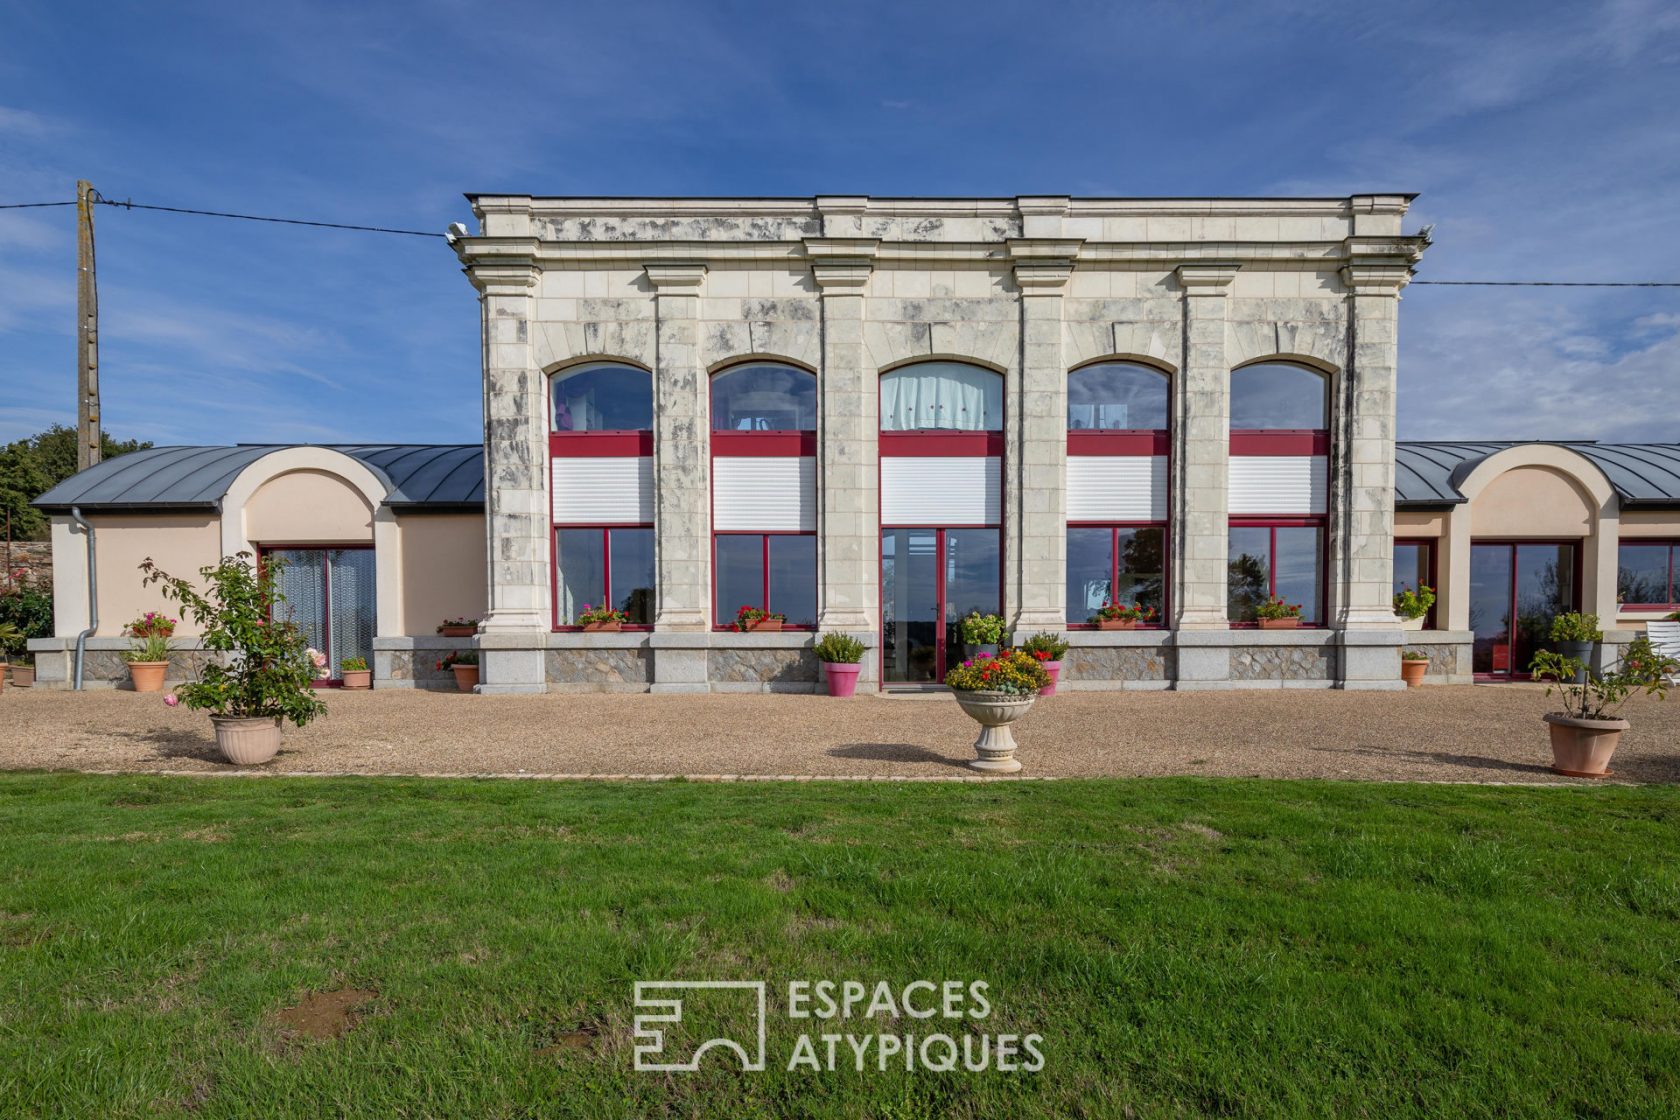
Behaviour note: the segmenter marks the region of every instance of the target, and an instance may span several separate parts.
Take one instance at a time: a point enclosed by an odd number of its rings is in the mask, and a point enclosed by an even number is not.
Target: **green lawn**
[[[14,775],[0,777],[0,1116],[400,1117],[657,1116],[1326,1116],[1671,1116],[1680,1104],[1680,789],[1547,789],[1182,780],[999,784],[637,784],[313,779],[215,780]],[[840,1072],[784,1068],[799,1031],[926,1033],[929,1021],[796,1022],[781,1014],[787,980],[986,980],[992,1016],[954,1031],[1042,1034],[1043,1072],[1001,1072],[856,1071],[844,1045]],[[691,1075],[632,1070],[632,982],[662,978],[770,980],[770,1069],[744,1074],[713,1054]],[[347,1035],[318,1041],[289,1031],[280,1013],[314,991],[376,991]],[[733,1014],[696,999],[699,1029]]]

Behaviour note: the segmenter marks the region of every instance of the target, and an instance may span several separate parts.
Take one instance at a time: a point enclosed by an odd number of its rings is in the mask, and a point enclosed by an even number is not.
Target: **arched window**
[[[1070,626],[1096,626],[1099,609],[1110,603],[1141,607],[1150,612],[1139,621],[1144,626],[1166,626],[1170,379],[1164,372],[1138,363],[1102,362],[1075,369],[1068,376],[1067,444],[1066,619]]]
[[[713,375],[710,385],[713,518],[714,628],[732,628],[742,607],[758,608],[782,616],[786,627],[812,628],[817,620],[815,445],[817,393],[815,374],[783,364],[756,362],[733,367]]]
[[[882,375],[880,389],[880,431],[885,432],[941,431],[1001,432],[1003,421],[1003,378],[990,370],[958,362],[928,361],[897,369]]]
[[[735,431],[816,431],[816,377],[807,371],[783,365],[753,363],[731,368],[713,376],[711,383],[712,430],[716,432]]]
[[[1261,362],[1231,371],[1228,573],[1228,617],[1235,625],[1253,624],[1261,604],[1274,597],[1300,609],[1300,625],[1323,625],[1329,426],[1329,377],[1317,370],[1290,362]]]
[[[1164,430],[1168,428],[1169,402],[1169,381],[1166,374],[1150,367],[1125,362],[1105,362],[1075,369],[1068,375],[1068,431],[1115,431]]]
[[[562,371],[550,377],[551,425],[550,448],[553,530],[555,626],[579,627],[584,611],[606,607],[623,612],[625,624],[635,627],[653,624],[655,579],[652,486],[653,377],[648,371],[625,363],[595,362]]]
[[[1328,378],[1319,371],[1293,363],[1265,362],[1234,369],[1230,376],[1231,410],[1231,430],[1319,430],[1328,428]]]
[[[652,376],[648,371],[625,364],[602,362],[577,367],[552,376],[552,429],[555,433],[651,431],[653,426]]]

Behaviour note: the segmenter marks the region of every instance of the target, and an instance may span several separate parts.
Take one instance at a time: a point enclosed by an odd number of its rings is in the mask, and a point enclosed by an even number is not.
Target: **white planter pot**
[[[278,717],[237,718],[212,716],[218,748],[229,763],[242,766],[263,764],[273,759],[279,750],[281,735],[281,723]]]
[[[982,726],[974,745],[978,757],[967,764],[972,768],[989,773],[1012,773],[1022,770],[1022,764],[1014,757],[1017,747],[1010,725],[1026,714],[1037,698],[1036,694],[1022,697],[1006,693],[983,691],[955,691],[953,695],[963,710]]]
[[[1420,631],[1424,629],[1427,620],[1427,616],[1419,616],[1421,617],[1410,619],[1401,619],[1400,626],[1403,631]]]

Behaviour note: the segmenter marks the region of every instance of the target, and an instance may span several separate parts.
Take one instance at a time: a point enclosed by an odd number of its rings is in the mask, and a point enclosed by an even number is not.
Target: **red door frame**
[[[1472,563],[1476,547],[1502,547],[1510,550],[1510,575],[1506,605],[1509,611],[1506,631],[1507,661],[1508,667],[1505,674],[1489,673],[1473,673],[1473,680],[1484,683],[1507,683],[1520,682],[1529,678],[1518,673],[1514,665],[1517,613],[1518,567],[1516,549],[1521,546],[1572,547],[1573,553],[1571,598],[1573,610],[1580,610],[1582,587],[1582,538],[1523,539],[1519,538],[1472,538],[1471,549]],[[1472,639],[1472,660],[1474,657],[1474,633]]]
[[[880,526],[880,533],[901,530],[933,532],[935,536],[936,595],[935,670],[933,684],[941,684],[948,669],[948,644],[946,636],[947,621],[945,617],[948,608],[946,580],[947,555],[945,534],[951,530],[992,530],[998,534],[998,601],[1001,614],[1005,588],[1002,524],[976,525],[895,524]],[[878,628],[883,654],[876,688],[883,689],[889,684],[912,685],[920,682],[908,681],[886,682],[885,677],[884,655],[885,643],[884,616],[885,595],[879,597]],[[878,587],[884,590],[884,557],[878,543]]]
[[[338,659],[333,649],[330,622],[332,606],[331,575],[331,558],[325,557],[322,570],[323,589],[321,631],[329,668],[332,674],[325,684],[329,687],[339,687],[342,683],[342,671],[338,665]],[[338,543],[308,542],[277,545],[255,544],[257,569],[260,576],[265,570],[266,559],[270,554],[291,551],[373,551],[376,545],[364,543]],[[268,620],[272,622],[272,603],[268,609]],[[375,605],[377,617],[377,599]]]

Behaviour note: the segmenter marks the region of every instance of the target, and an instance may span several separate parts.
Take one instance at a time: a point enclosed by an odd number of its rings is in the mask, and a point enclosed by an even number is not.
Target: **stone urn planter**
[[[1552,770],[1571,777],[1602,778],[1610,776],[1609,764],[1622,734],[1630,725],[1626,719],[1580,719],[1557,712],[1544,715],[1542,720],[1549,725],[1553,757]]]
[[[154,662],[132,661],[127,663],[130,672],[133,691],[138,692],[157,692],[162,690],[169,663],[165,661]]]
[[[988,773],[1013,773],[1022,770],[1022,764],[1014,757],[1017,747],[1010,725],[1025,715],[1037,699],[1036,695],[1021,696],[1001,692],[960,690],[952,692],[962,710],[981,725],[981,731],[974,744],[977,757],[968,763],[971,768]]]
[[[1401,676],[1408,689],[1421,687],[1429,665],[1427,660],[1402,658],[1400,666]]]
[[[472,692],[479,682],[480,668],[478,664],[456,664],[451,667],[456,683],[457,690],[464,692]]]
[[[1044,661],[1042,665],[1049,677],[1049,683],[1038,691],[1040,696],[1052,696],[1056,694],[1061,661]]]
[[[227,761],[240,766],[259,765],[272,760],[279,750],[281,735],[281,722],[279,717],[233,717],[211,716],[218,748]]]
[[[1115,618],[1111,619],[1097,619],[1097,629],[1106,631],[1115,630],[1127,631],[1137,629],[1139,623],[1134,619],[1124,619]]]
[[[32,687],[35,681],[35,667],[31,665],[12,665],[10,670],[11,682],[14,686],[21,688]]]
[[[854,696],[862,665],[858,663],[837,663],[823,662],[823,667],[829,697],[848,698]]]
[[[372,669],[367,670],[343,670],[341,677],[343,690],[369,690],[372,686]]]

